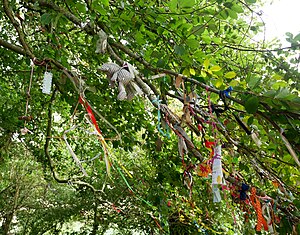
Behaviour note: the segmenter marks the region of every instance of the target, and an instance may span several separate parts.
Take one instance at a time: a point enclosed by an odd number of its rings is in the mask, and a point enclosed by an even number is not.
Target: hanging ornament
[[[138,75],[138,71],[130,64],[126,62],[125,61],[122,67],[118,65],[113,63],[106,63],[102,65],[103,66],[98,69],[101,71],[106,73],[110,84],[113,88],[116,83],[118,84],[118,89],[119,93],[117,98],[119,99],[117,100],[125,100],[123,99],[132,100],[136,94],[141,95],[144,93],[134,81],[134,78]]]
[[[216,203],[221,201],[222,200],[221,198],[220,191],[218,185],[214,184],[212,185],[213,195],[213,202]]]
[[[219,145],[215,147],[214,152],[215,154],[212,160],[212,184],[222,184],[223,176],[222,168],[221,155],[221,145]]]
[[[212,171],[210,165],[206,163],[202,163],[198,165],[197,172],[198,175],[202,177],[207,178],[210,173],[212,173]]]
[[[185,170],[183,176],[184,183],[187,187],[189,190],[189,196],[191,200],[192,197],[192,192],[193,180],[192,175],[189,171]]]
[[[262,207],[262,212],[263,216],[265,219],[267,223],[268,229],[268,231],[271,233],[269,234],[274,234],[275,231],[274,230],[273,223],[270,211],[271,206],[270,202],[265,203]]]
[[[42,91],[44,94],[48,94],[48,96],[51,92],[52,80],[53,74],[51,72],[47,72],[47,70],[44,74],[43,84],[42,89]]]
[[[260,140],[254,131],[253,133],[252,131],[251,136],[252,140],[254,141],[256,145],[260,148],[261,144],[262,144]]]
[[[219,145],[215,147],[214,152],[214,156],[212,160],[212,182],[213,198],[213,202],[219,202],[221,201],[220,190],[219,192],[219,187],[218,185],[222,184],[223,180],[223,176],[221,158],[221,145]]]
[[[98,33],[98,37],[99,37],[96,43],[96,49],[95,53],[99,53],[104,54],[106,50],[107,46],[107,35],[101,28],[100,31]]]

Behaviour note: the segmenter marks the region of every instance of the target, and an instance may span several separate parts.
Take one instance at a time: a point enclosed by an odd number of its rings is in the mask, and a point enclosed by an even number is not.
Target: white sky
[[[273,0],[273,4],[267,3],[262,9],[263,13],[262,17],[266,25],[266,39],[269,41],[276,37],[280,38],[284,46],[291,46],[285,39],[286,38],[285,33],[290,31],[295,37],[300,31],[300,16],[299,12],[300,8],[300,0]],[[268,2],[270,1],[265,1]]]

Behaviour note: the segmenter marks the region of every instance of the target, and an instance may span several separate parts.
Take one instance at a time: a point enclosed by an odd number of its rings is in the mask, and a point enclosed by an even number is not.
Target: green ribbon
[[[134,190],[133,189],[129,184],[126,178],[119,167],[117,162],[114,163],[116,163],[115,165],[117,169],[117,170],[120,174],[126,185],[135,195],[138,199],[147,204],[148,206],[152,207],[154,206],[147,201],[135,194]]]
[[[157,99],[153,100],[152,101],[153,104],[157,103],[158,107],[158,111],[157,116],[158,121],[157,128],[158,130],[161,134],[169,139],[170,137],[169,129],[168,125],[166,128],[166,132],[165,133],[161,127],[161,119],[160,104],[162,100],[159,100],[159,96],[158,95]]]

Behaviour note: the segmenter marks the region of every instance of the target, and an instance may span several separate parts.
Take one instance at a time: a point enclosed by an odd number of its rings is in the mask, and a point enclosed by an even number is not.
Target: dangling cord
[[[34,68],[34,63],[35,62],[31,61],[31,71],[29,85],[28,89],[26,93],[27,99],[26,101],[25,116],[19,118],[19,119],[24,120],[24,128],[20,131],[24,134],[25,134],[29,131],[28,130],[26,127],[27,121],[29,121],[33,118],[26,115],[28,115],[29,103],[30,98],[30,94],[32,83]]]
[[[208,102],[209,112],[211,120],[212,121],[208,122],[212,127],[212,131],[214,139],[215,145],[215,147],[218,143],[216,134],[217,128],[216,123],[214,119],[215,119],[213,115],[213,110],[211,101],[210,97],[210,93],[208,89],[208,87],[206,87],[207,96]]]

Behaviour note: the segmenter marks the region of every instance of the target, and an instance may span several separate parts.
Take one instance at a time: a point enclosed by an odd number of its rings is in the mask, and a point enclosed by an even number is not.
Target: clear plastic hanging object
[[[48,94],[48,96],[51,92],[52,80],[53,74],[51,72],[47,72],[47,70],[44,74],[43,84],[42,91],[44,94]]]

